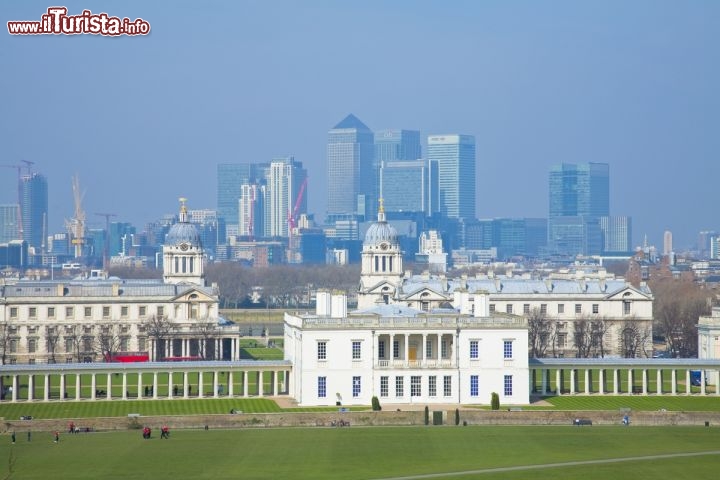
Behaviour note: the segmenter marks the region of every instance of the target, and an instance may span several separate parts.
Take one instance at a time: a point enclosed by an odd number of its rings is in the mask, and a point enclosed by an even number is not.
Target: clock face
[[[187,243],[183,243],[180,245],[180,249],[183,251],[187,251],[189,249],[189,245]]]
[[[382,243],[381,242],[380,247],[382,250],[387,250],[389,247],[387,243]]]

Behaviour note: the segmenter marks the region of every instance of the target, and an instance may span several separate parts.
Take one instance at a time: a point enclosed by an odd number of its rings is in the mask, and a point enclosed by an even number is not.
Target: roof
[[[361,121],[357,117],[352,114],[349,114],[341,121],[332,128],[335,129],[353,129],[371,132],[371,130]]]
[[[211,297],[215,296],[212,288],[186,283],[168,284],[158,280],[73,280],[69,281],[22,281],[0,287],[0,297],[7,298],[60,297],[114,297],[118,298],[127,297],[176,297],[192,290],[197,290]],[[64,289],[60,293],[59,288]]]

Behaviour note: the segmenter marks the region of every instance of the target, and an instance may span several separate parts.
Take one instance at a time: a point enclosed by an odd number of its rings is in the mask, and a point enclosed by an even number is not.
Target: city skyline
[[[463,132],[476,137],[476,217],[548,217],[547,171],[557,163],[609,163],[612,173],[610,192],[613,213],[633,217],[634,246],[647,235],[650,242],[661,247],[665,230],[672,230],[674,249],[693,247],[700,231],[720,229],[712,214],[714,179],[720,171],[713,154],[718,151],[719,66],[711,62],[720,46],[720,5],[709,2],[667,2],[558,2],[552,7],[514,3],[473,3],[395,2],[360,6],[322,2],[214,3],[208,5],[129,2],[67,3],[71,14],[85,9],[147,20],[153,27],[148,37],[50,36],[7,36],[2,61],[7,73],[0,81],[5,96],[0,164],[17,164],[26,159],[49,180],[49,233],[64,232],[63,221],[73,216],[72,175],[78,174],[90,227],[102,227],[105,220],[94,212],[112,212],[139,228],[175,210],[178,196],[187,197],[192,208],[216,208],[216,166],[221,163],[268,162],[277,157],[293,155],[308,170],[308,210],[323,219],[327,207],[326,146],[328,129],[351,112],[376,132],[385,129],[420,130],[422,139],[435,132]],[[2,4],[2,21],[38,19],[49,5],[36,2]],[[12,168],[0,170],[0,204],[16,203],[17,175]],[[378,54],[395,48],[405,52],[403,56]]]

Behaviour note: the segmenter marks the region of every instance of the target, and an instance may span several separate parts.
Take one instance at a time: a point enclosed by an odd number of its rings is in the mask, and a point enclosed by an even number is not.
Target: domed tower
[[[163,281],[171,284],[188,283],[205,286],[204,271],[204,253],[199,233],[195,225],[189,223],[185,198],[180,198],[179,222],[173,225],[166,237],[163,247]]]
[[[386,221],[383,203],[380,198],[378,216],[378,221],[370,226],[366,233],[362,252],[361,279],[358,292],[358,309],[369,308],[384,303],[392,303],[396,293],[402,282],[403,272],[402,253],[397,239],[398,235],[396,229]]]

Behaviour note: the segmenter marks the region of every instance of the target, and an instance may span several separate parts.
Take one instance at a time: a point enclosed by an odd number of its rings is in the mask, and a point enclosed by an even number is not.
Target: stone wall
[[[331,427],[333,423],[342,420],[349,422],[351,426],[401,426],[424,425],[424,411],[396,411],[376,412],[368,412],[236,414],[184,416],[155,416],[67,419],[44,419],[20,420],[0,419],[0,432],[55,431],[67,432],[69,420],[73,420],[76,426],[82,429],[88,428],[97,431],[140,429],[146,425],[158,430],[163,425],[168,425],[172,429],[233,428],[298,427]],[[692,425],[701,426],[708,422],[711,427],[720,426],[720,412],[680,412],[660,411],[656,412],[588,411],[492,411],[471,410],[460,410],[460,423],[471,425],[572,425],[577,418],[590,419],[594,425],[620,425],[624,415],[628,415],[632,425]],[[444,411],[444,425],[454,425],[455,410]],[[429,419],[432,425],[433,415],[431,410]]]

